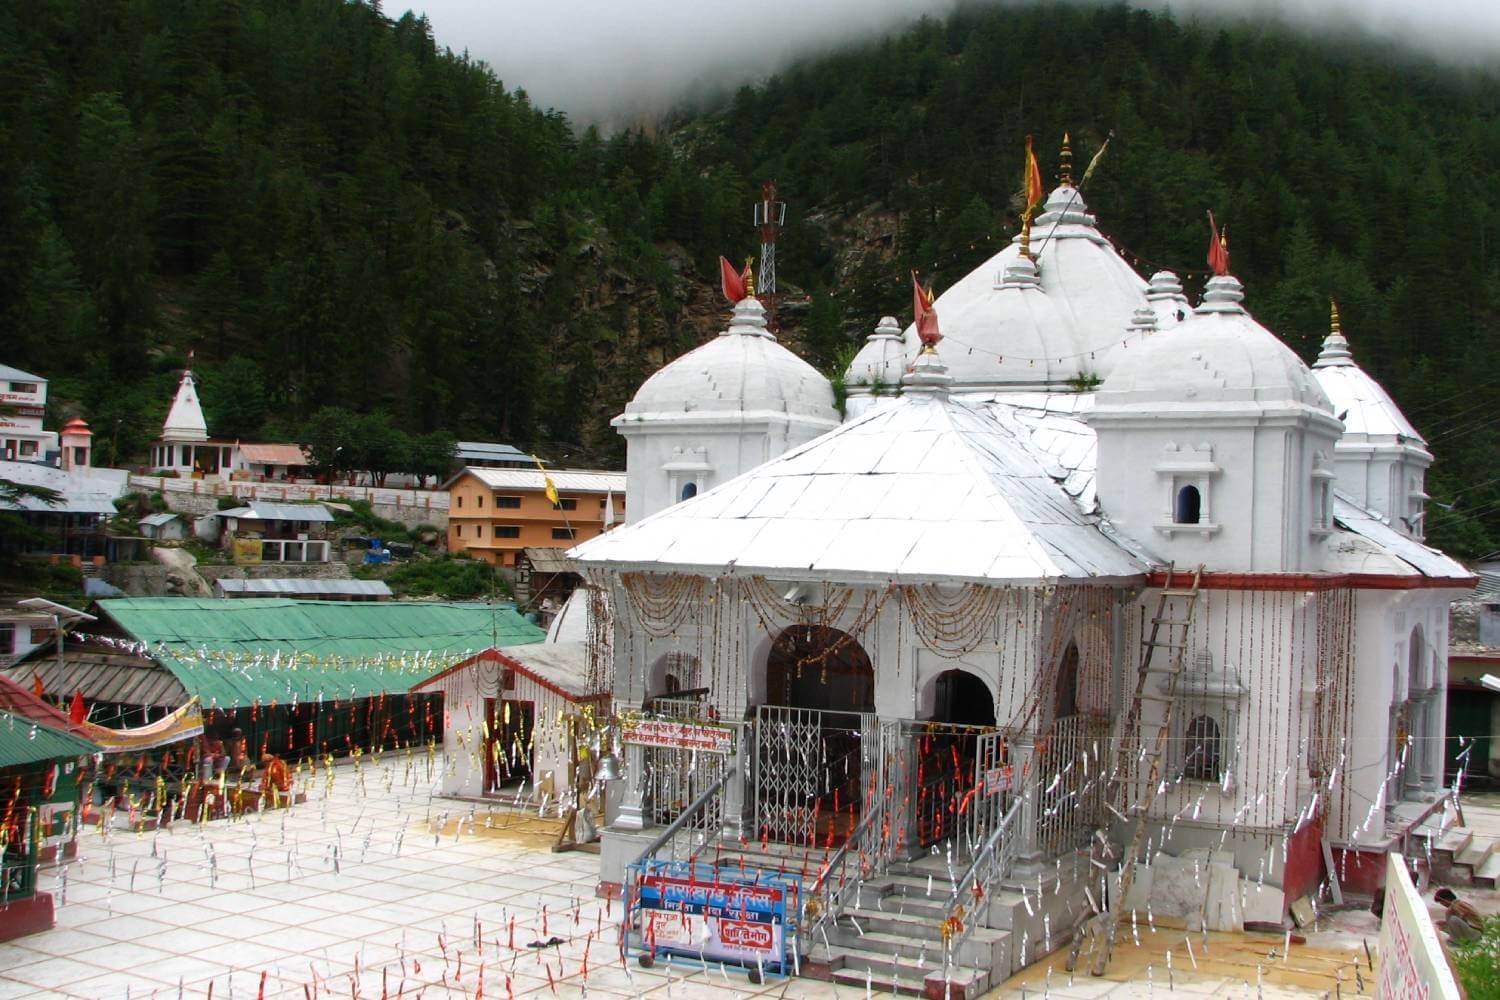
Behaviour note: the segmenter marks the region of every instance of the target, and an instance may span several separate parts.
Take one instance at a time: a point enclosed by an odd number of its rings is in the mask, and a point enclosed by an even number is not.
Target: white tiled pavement
[[[144,998],[369,998],[650,997],[654,1000],[738,997],[857,998],[866,992],[809,980],[774,980],[752,986],[741,971],[660,963],[650,971],[622,963],[618,948],[619,906],[595,897],[599,858],[587,853],[553,854],[527,816],[434,798],[420,766],[389,756],[381,761],[341,765],[306,783],[307,801],[290,809],[149,833],[88,829],[81,835],[79,857],[65,867],[43,871],[40,885],[59,903],[55,929],[0,945],[0,1000],[23,997]],[[1136,996],[1143,984],[1077,984],[1087,995]],[[1232,987],[1206,983],[1208,995],[1240,996]],[[533,950],[528,943],[562,937],[558,946]]]

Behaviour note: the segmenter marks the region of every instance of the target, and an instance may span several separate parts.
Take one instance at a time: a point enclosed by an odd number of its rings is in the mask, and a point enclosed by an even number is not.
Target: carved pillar
[[[626,770],[623,795],[618,814],[611,828],[622,830],[642,830],[646,824],[644,815],[645,777],[645,747],[627,744],[624,748],[624,758]]]

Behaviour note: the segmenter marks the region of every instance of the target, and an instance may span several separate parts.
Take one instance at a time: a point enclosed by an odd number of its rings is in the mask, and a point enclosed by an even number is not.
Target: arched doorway
[[[862,812],[866,740],[874,739],[874,668],[867,653],[853,636],[825,625],[794,625],[783,631],[773,642],[765,665],[766,703],[757,710],[757,823],[762,839],[827,846],[841,843],[856,827]]]
[[[917,846],[926,847],[951,839],[963,850],[987,831],[997,800],[983,791],[984,775],[1003,764],[1003,753],[997,737],[994,696],[982,677],[965,669],[948,669],[934,678],[931,715],[915,736],[916,762],[914,804]]]

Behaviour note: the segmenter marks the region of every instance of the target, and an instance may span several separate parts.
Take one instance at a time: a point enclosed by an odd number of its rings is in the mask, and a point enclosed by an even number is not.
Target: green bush
[[[219,497],[217,501],[217,510],[220,511],[230,510],[244,505],[244,501],[240,498],[232,495]]]
[[[340,501],[350,507],[350,512],[331,507],[335,526],[341,528],[357,528],[360,533],[386,541],[406,542],[411,540],[411,535],[403,524],[383,518],[374,513],[368,500],[344,500]]]
[[[1460,983],[1470,1000],[1500,1000],[1500,917],[1489,917],[1485,922],[1480,938],[1467,942],[1451,941],[1450,945]]]
[[[420,558],[394,565],[382,573],[371,567],[356,572],[360,577],[384,579],[398,597],[434,596],[452,600],[471,600],[511,596],[511,591],[505,580],[487,563],[464,556],[445,556],[433,558]]]

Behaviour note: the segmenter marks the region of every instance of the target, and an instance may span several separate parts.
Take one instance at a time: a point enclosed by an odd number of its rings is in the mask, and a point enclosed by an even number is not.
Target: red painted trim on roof
[[[1201,589],[1257,591],[1315,591],[1336,589],[1385,590],[1467,589],[1477,585],[1478,579],[1474,576],[1451,578],[1373,574],[1239,573],[1205,572],[1198,583]],[[1159,588],[1166,585],[1167,575],[1164,570],[1147,574],[1147,587]],[[1172,576],[1174,586],[1187,586],[1192,578],[1192,572],[1178,570]]]
[[[567,691],[496,649],[492,648],[480,652],[411,687],[410,692],[417,692],[427,689],[441,680],[482,660],[498,663],[521,674],[540,686],[572,703],[601,702],[610,699],[609,693],[589,695],[575,695]]]

